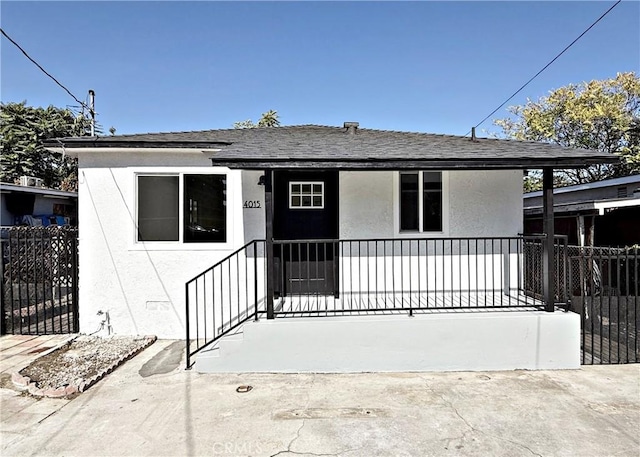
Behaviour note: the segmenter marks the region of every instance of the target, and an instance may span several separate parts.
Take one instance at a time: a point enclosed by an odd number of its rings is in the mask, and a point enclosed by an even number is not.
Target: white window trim
[[[230,185],[238,183],[238,188],[242,187],[240,175],[236,178],[230,169],[221,167],[186,167],[173,171],[167,171],[167,167],[137,167],[132,169],[132,206],[130,233],[128,250],[133,251],[221,251],[233,249],[235,245],[235,236],[234,225],[236,214],[231,208],[241,208],[242,192],[230,192]],[[226,175],[226,180],[227,238],[226,242],[184,242],[184,175],[199,174]],[[179,176],[179,241],[138,241],[137,219],[138,211],[138,189],[137,182],[138,176]]]
[[[407,170],[405,171],[398,171],[394,172],[393,183],[393,215],[394,237],[399,238],[437,238],[449,236],[450,229],[449,218],[450,213],[449,208],[450,201],[449,194],[449,172],[437,170]],[[419,225],[422,229],[423,219],[423,207],[422,202],[423,184],[422,171],[440,171],[442,179],[442,231],[426,231],[418,230],[414,231],[400,230],[400,175],[404,173],[419,172],[419,177],[418,183],[419,185]]]
[[[324,209],[325,197],[325,190],[323,181],[289,181],[289,190],[288,197],[289,209],[302,210],[315,210]],[[311,185],[311,206],[292,206],[292,192],[293,185]],[[313,206],[313,197],[318,196],[313,193],[313,185],[321,185],[321,206]],[[302,194],[299,195],[302,197]]]

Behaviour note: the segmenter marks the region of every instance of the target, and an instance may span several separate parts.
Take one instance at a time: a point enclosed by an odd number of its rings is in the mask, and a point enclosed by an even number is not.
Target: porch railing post
[[[274,280],[275,276],[274,259],[273,230],[273,170],[265,170],[265,207],[266,229],[266,302],[267,319],[274,319]]]
[[[191,369],[191,359],[190,354],[191,356],[190,345],[190,330],[189,307],[190,300],[189,297],[189,283],[185,283],[185,310],[186,316],[185,314],[186,319],[185,323],[186,331],[186,342],[185,340],[186,348],[186,368],[187,370]]]
[[[258,319],[258,299],[259,301],[258,292],[259,283],[258,280],[258,241],[254,240],[253,244],[254,256],[254,320],[257,321]]]
[[[555,270],[554,247],[554,207],[553,184],[553,168],[547,167],[543,169],[543,231],[545,235],[543,250],[543,300],[545,304],[545,311],[550,312],[554,312],[555,290]]]

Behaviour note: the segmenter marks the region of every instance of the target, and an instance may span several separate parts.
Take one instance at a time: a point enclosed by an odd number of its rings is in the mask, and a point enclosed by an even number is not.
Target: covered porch
[[[556,324],[542,330],[540,313],[552,315],[558,308],[568,309],[566,267],[560,246],[567,240],[553,236],[553,168],[579,167],[613,160],[593,151],[574,151],[549,145],[469,138],[359,130],[356,123],[345,123],[344,130],[318,128],[303,132],[307,143],[295,141],[295,134],[261,148],[237,146],[213,154],[213,165],[261,172],[259,184],[264,185],[264,239],[252,241],[186,284],[188,366],[195,353],[220,349],[220,338],[238,332],[246,322],[294,317],[305,323],[314,317],[348,319],[355,335],[354,319],[420,317],[420,322],[428,322],[422,332],[434,322],[452,338],[459,330],[450,318],[437,318],[444,315],[472,323],[468,330],[483,336],[488,346],[474,338],[478,353],[504,344],[519,348],[527,336],[503,329],[517,315],[526,331],[541,336]],[[490,236],[482,235],[484,220],[478,221],[478,236],[450,236],[443,224],[426,227],[427,194],[439,191],[431,186],[431,175],[448,173],[525,170],[531,168],[543,168],[544,233],[526,236],[506,228]],[[331,183],[345,181],[334,177],[356,172],[362,174],[395,173],[393,189],[399,196],[412,191],[410,178],[405,188],[403,176],[416,176],[418,220],[415,231],[403,229],[402,200],[396,213],[381,216],[394,219],[394,237],[342,237],[343,187]],[[571,367],[579,355],[579,318],[557,317],[568,327],[542,341],[538,337],[533,345],[557,345],[557,335],[568,337],[566,348]],[[550,359],[540,363],[528,361],[509,365],[515,368],[559,367],[548,352]],[[506,187],[503,192],[521,193],[520,182]],[[296,211],[302,203],[306,195],[309,211]],[[407,330],[407,341],[419,336]],[[327,150],[322,141],[329,141],[335,148]],[[335,196],[335,212],[331,212],[331,196]],[[477,319],[478,315],[491,316],[489,320]],[[484,218],[499,217],[499,207],[494,214]],[[447,209],[440,200],[441,215]],[[394,354],[404,345],[397,342]],[[374,351],[384,351],[384,343]],[[432,340],[424,344],[443,344]],[[388,139],[396,141],[391,149]],[[473,230],[473,220],[466,229]]]

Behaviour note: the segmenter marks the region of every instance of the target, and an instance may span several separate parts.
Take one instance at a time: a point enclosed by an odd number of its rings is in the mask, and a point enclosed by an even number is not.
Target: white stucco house
[[[538,143],[362,129],[354,122],[341,127],[301,126],[58,139],[48,148],[79,158],[80,282],[80,330],[94,332],[108,312],[107,331],[120,334],[154,334],[162,338],[185,338],[189,365],[204,371],[333,371],[575,368],[579,366],[579,315],[555,311],[563,302],[563,291],[554,289],[553,227],[546,227],[544,235],[523,236],[522,179],[524,168],[545,169],[545,210],[552,208],[551,170],[615,161],[614,156]]]

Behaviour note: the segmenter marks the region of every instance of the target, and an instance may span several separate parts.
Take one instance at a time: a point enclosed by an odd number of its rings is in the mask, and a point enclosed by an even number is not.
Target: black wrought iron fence
[[[73,333],[78,331],[78,231],[76,227],[59,226],[37,227],[20,227],[1,228],[1,260],[2,333],[19,334],[44,334]]]
[[[525,294],[541,299],[544,293],[543,258],[545,236],[541,235],[526,237],[523,247],[523,276]],[[564,305],[569,302],[570,296],[568,289],[569,278],[568,277],[568,261],[567,236],[555,236],[554,241],[554,299],[557,304]]]
[[[640,362],[640,351],[638,345],[640,338],[640,251],[639,247],[621,248],[568,246],[570,289],[573,310],[580,313],[582,317],[582,364],[612,364]]]

